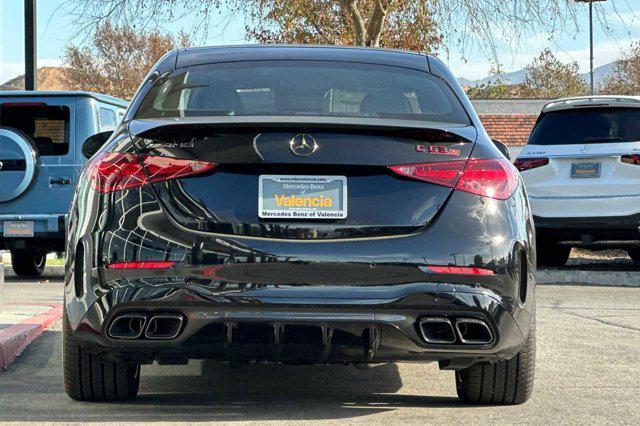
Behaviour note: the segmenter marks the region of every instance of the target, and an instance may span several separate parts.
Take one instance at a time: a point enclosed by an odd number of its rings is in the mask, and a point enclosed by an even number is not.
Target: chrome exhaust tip
[[[184,316],[177,314],[163,314],[161,315],[155,315],[151,317],[145,331],[145,338],[150,339],[161,339],[168,340],[176,338],[180,334],[184,320]]]
[[[146,316],[139,314],[123,314],[117,316],[112,322],[107,332],[108,336],[115,339],[137,339],[143,334],[147,320]]]
[[[451,344],[456,342],[456,336],[451,322],[448,318],[438,317],[427,317],[419,320],[418,324],[423,340],[428,343],[437,344]]]
[[[479,319],[469,318],[461,318],[456,320],[455,324],[456,330],[461,342],[465,344],[488,344],[492,342],[494,338],[492,330],[485,321]]]

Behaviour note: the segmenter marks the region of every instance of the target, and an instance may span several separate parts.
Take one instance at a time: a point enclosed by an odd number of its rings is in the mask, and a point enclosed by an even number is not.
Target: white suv
[[[640,261],[640,97],[618,96],[590,96],[560,99],[549,103],[543,109],[525,147],[515,162],[523,177],[531,202],[537,234],[538,265],[559,266],[566,262],[572,246],[578,246],[627,249],[634,262]]]

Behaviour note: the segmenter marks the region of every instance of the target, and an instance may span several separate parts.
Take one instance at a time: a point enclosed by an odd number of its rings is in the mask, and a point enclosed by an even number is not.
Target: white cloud
[[[24,62],[0,62],[0,84],[5,82],[20,75],[24,74]],[[60,58],[44,58],[38,60],[37,67],[49,66],[60,66],[62,62]]]

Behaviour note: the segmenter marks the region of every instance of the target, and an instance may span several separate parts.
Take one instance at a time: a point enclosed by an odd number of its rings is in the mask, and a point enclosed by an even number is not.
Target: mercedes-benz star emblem
[[[317,143],[314,138],[307,134],[298,134],[291,139],[289,143],[290,150],[296,155],[304,157],[309,156],[316,152],[319,147]]]

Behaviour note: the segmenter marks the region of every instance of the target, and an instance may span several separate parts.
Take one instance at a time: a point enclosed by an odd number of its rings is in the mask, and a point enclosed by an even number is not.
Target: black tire
[[[525,344],[519,353],[513,358],[492,364],[486,363],[474,365],[468,368],[456,371],[456,382],[457,394],[462,401],[469,404],[512,405],[522,404],[528,400],[532,394],[534,383],[535,359],[535,314],[532,319],[531,328]]]
[[[63,317],[63,367],[64,385],[67,395],[76,401],[117,401],[130,400],[136,397],[139,388],[140,372],[140,365],[106,361],[101,356],[88,353],[78,345],[72,333],[65,311]]]
[[[634,264],[640,264],[640,249],[639,247],[636,247],[628,249],[628,253],[629,257],[633,260]]]
[[[536,240],[536,245],[537,267],[557,267],[565,265],[569,257],[571,250],[570,246],[559,245],[557,241],[539,236]]]
[[[24,277],[40,277],[44,271],[46,262],[46,253],[42,252],[36,252],[24,249],[11,250],[11,255],[12,269],[17,276]]]

